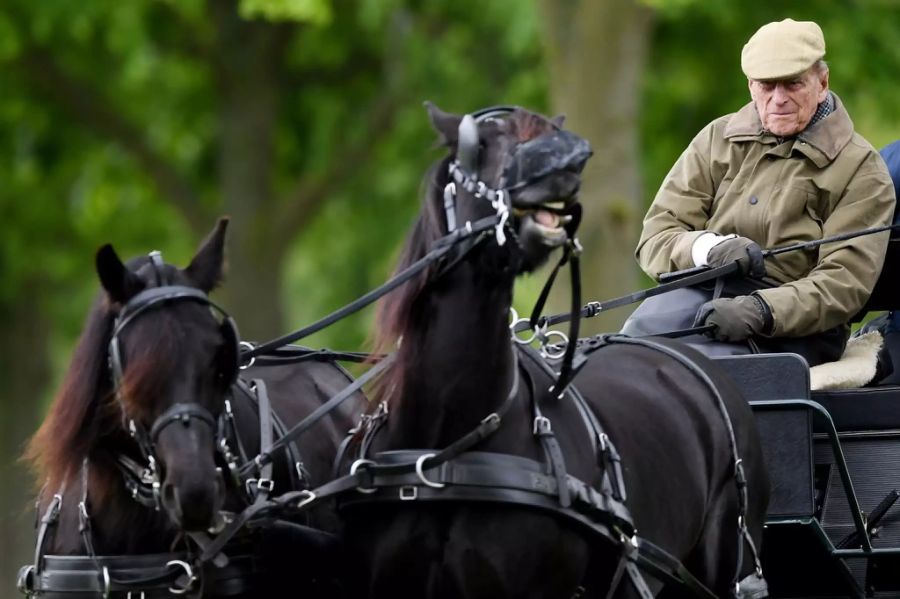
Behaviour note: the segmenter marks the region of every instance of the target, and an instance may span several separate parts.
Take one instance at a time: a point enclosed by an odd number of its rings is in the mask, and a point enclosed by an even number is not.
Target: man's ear
[[[428,113],[433,128],[440,134],[442,143],[447,146],[455,146],[458,141],[458,131],[462,116],[444,112],[428,100],[424,105]]]
[[[224,248],[227,227],[229,222],[228,216],[219,219],[214,229],[204,241],[188,266],[184,271],[185,273],[197,287],[207,293],[213,290],[220,282],[223,276],[225,267]]]
[[[144,289],[145,285],[138,276],[133,273],[124,265],[111,245],[107,243],[98,250],[95,260],[96,270],[102,286],[112,302],[124,304]]]
[[[822,73],[818,73],[819,81],[821,85],[822,89],[819,94],[817,100],[818,103],[822,103],[827,99],[829,88],[829,70],[825,69]]]

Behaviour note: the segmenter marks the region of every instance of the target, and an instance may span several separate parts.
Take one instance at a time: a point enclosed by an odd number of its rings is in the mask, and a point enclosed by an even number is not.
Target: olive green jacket
[[[891,223],[895,202],[893,184],[880,155],[866,140],[854,132],[853,125],[837,95],[833,112],[793,139],[781,140],[764,131],[753,102],[737,112],[714,120],[697,135],[669,172],[645,217],[636,256],[641,267],[655,279],[662,273],[693,267],[691,245],[705,231],[743,236],[755,241],[765,250]],[[813,250],[788,252],[765,260],[767,275],[778,286],[758,292],[771,309],[774,320],[773,336],[805,336],[842,324],[859,311],[868,298],[882,268],[889,232],[830,243]]]

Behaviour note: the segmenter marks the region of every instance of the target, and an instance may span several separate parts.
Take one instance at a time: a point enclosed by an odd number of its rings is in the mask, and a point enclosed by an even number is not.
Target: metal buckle
[[[317,496],[314,492],[308,490],[304,490],[300,492],[304,497],[298,501],[296,505],[296,509],[300,509],[312,502],[316,500]]]
[[[403,486],[399,488],[399,499],[402,501],[415,501],[418,497],[418,487],[414,486]]]
[[[350,471],[350,476],[355,475],[360,467],[366,465],[373,465],[376,463],[371,460],[360,458],[355,461],[351,464]],[[358,486],[356,489],[359,493],[368,494],[375,493],[377,490],[377,488],[371,487],[367,488]]]
[[[500,416],[496,412],[492,412],[492,413],[485,417],[480,423],[486,425],[491,424],[495,426],[499,424],[501,420]],[[429,454],[433,456],[435,454]]]
[[[547,435],[552,434],[552,429],[550,420],[544,416],[539,416],[534,419],[533,430],[533,435]]]
[[[423,470],[424,462],[428,459],[432,458],[437,454],[431,453],[427,453],[418,458],[415,465],[415,471],[422,483],[429,487],[438,489],[446,487],[445,483],[438,483],[430,481],[425,477]],[[496,417],[496,413],[491,415]]]
[[[135,592],[129,591],[128,590],[126,597],[126,599],[146,599],[146,596],[144,591],[139,591],[139,595],[133,594]]]
[[[189,564],[181,560],[172,560],[166,563],[166,567],[170,567],[174,565],[181,567],[184,571],[188,578],[187,583],[182,587],[170,586],[168,590],[171,594],[180,595],[185,594],[191,590],[196,582],[197,578]]]

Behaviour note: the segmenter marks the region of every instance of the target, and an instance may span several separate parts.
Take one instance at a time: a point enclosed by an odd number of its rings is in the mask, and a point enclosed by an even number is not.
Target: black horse
[[[311,512],[303,522],[314,529],[277,525],[237,539],[203,565],[196,560],[224,524],[223,513],[236,513],[265,492],[267,497],[322,483],[330,476],[336,449],[362,407],[360,403],[331,412],[292,444],[287,459],[277,459],[271,472],[243,464],[260,451],[261,417],[276,434],[304,418],[350,382],[349,375],[329,361],[239,371],[239,338],[233,321],[206,296],[222,279],[226,218],[221,220],[185,270],[164,263],[157,253],[123,264],[110,245],[100,249],[95,263],[103,289],[92,308],[61,387],[44,422],[31,441],[27,454],[44,485],[37,505],[40,516],[35,565],[23,571],[22,585],[40,595],[61,591],[134,592],[133,596],[160,596],[169,588],[210,596],[257,596],[265,589],[278,590],[274,570],[286,572],[294,584],[326,589],[321,562],[328,560],[319,530],[335,532],[336,520],[325,505]],[[292,560],[289,571],[279,561],[289,554]],[[259,398],[266,391],[271,410]]]
[[[750,491],[744,516],[753,542],[758,546],[767,504],[768,482],[751,410],[734,386],[707,359],[673,342],[596,341],[573,384],[585,401],[581,411],[573,390],[559,399],[548,392],[557,375],[532,351],[518,351],[510,336],[509,316],[515,276],[532,270],[567,241],[566,227],[574,227],[581,169],[586,159],[583,143],[560,128],[561,123],[521,109],[488,112],[476,119],[448,114],[429,106],[431,121],[451,151],[427,176],[424,204],[405,246],[398,271],[422,257],[450,230],[510,210],[507,226],[479,243],[467,244],[381,304],[376,340],[382,350],[396,348],[396,361],[380,382],[375,399],[387,406],[372,415],[375,422],[387,411],[386,423],[361,441],[371,449],[362,456],[381,465],[415,459],[419,483],[401,488],[364,484],[345,502],[347,539],[359,560],[361,596],[475,599],[601,597],[623,576],[621,557],[631,544],[614,524],[602,535],[568,517],[518,499],[498,500],[500,489],[487,494],[478,485],[503,486],[524,462],[495,454],[513,454],[545,465],[537,471],[522,470],[536,488],[554,489],[556,482],[593,501],[623,499],[613,445],[618,449],[630,513],[639,535],[679,559],[698,580],[720,597],[733,595],[736,581],[754,571],[754,562],[738,527],[739,498],[735,458],[739,453]],[[479,458],[428,468],[436,452],[471,436],[477,430]],[[614,585],[618,596],[633,596],[639,583]],[[552,432],[561,449],[567,477],[552,444],[541,440]],[[522,497],[522,484],[510,482],[509,497]],[[664,584],[648,576],[649,591],[656,595]],[[483,432],[491,420],[502,423],[492,432]],[[359,460],[353,470],[364,470],[373,464]],[[431,454],[400,452],[405,449],[427,449]]]

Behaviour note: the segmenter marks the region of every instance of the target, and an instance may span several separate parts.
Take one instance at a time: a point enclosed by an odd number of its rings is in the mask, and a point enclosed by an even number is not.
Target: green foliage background
[[[211,14],[230,9],[254,31],[273,31],[285,46],[275,65],[258,64],[261,78],[269,67],[278,71],[277,123],[273,134],[268,184],[275,199],[262,210],[260,219],[278,222],[295,181],[326,177],[342,164],[341,175],[321,186],[311,218],[288,239],[280,289],[273,290],[285,308],[282,333],[309,323],[384,281],[417,209],[421,175],[439,155],[421,103],[427,99],[459,113],[506,102],[546,112],[553,74],[546,70],[536,7],[521,0],[128,0],[3,0],[0,13],[0,344],[14,349],[0,368],[6,378],[18,374],[21,364],[48,359],[48,375],[26,383],[29,394],[0,393],[0,418],[16,420],[20,403],[43,405],[65,365],[96,287],[92,255],[100,244],[111,241],[124,257],[160,248],[171,262],[186,264],[201,235],[223,210],[220,155],[222,82],[236,65],[220,54],[223,32]],[[750,3],[721,0],[645,0],[655,19],[640,105],[641,163],[646,189],[653,190],[691,137],[712,118],[740,107],[749,97],[739,67],[740,46],[761,23],[786,17],[818,20],[827,36],[832,86],[847,105],[857,127],[877,148],[899,137],[900,5],[890,0],[853,0],[786,3],[767,0]],[[364,344],[373,313],[369,310],[306,341],[310,345],[356,349]],[[27,353],[20,349],[22,313],[46,330],[46,343]],[[12,476],[14,456],[24,437],[21,433],[2,450],[0,476]],[[161,182],[167,173],[191,189],[188,207]],[[365,119],[381,102],[390,116],[375,137]],[[535,282],[523,285],[520,312],[536,294]],[[18,563],[0,558],[0,585]],[[229,208],[236,226],[248,223],[238,204]],[[3,429],[33,431],[34,421],[25,419]],[[254,39],[235,38],[228,43],[252,46]],[[226,282],[227,287],[247,284],[237,276]],[[604,152],[603,139],[594,139],[595,151]],[[265,148],[247,147],[248,157]],[[8,501],[0,509],[19,510]]]

